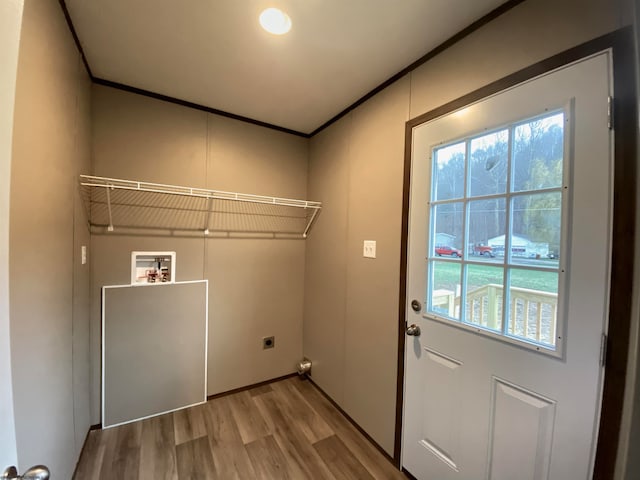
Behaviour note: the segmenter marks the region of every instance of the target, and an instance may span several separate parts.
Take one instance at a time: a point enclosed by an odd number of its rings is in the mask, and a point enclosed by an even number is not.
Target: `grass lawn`
[[[555,273],[511,268],[511,286],[549,292],[557,293],[558,287],[558,275]],[[498,284],[503,284],[503,268],[494,266],[488,265],[468,265],[467,282],[471,290],[491,283]],[[433,289],[445,289],[456,291],[456,286],[461,284],[461,265],[453,262],[437,262],[433,263],[435,268]]]

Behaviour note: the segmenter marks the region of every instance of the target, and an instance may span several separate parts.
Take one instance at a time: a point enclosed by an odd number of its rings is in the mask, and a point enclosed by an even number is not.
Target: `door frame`
[[[23,0],[14,0],[0,6],[0,35],[2,42],[0,46],[0,57],[4,61],[3,69],[0,73],[0,104],[2,108],[0,112],[0,380],[3,386],[0,395],[0,461],[0,473],[10,465],[18,465],[18,458],[14,410],[13,381],[10,328],[10,318],[9,291],[10,287],[9,268],[9,227],[13,121],[19,52],[23,13]]]
[[[402,469],[401,458],[402,423],[404,399],[405,353],[405,322],[407,298],[407,247],[408,243],[412,140],[412,130],[416,126],[459,109],[531,79],[591,55],[611,49],[613,62],[614,105],[613,112],[614,136],[614,193],[609,314],[609,326],[601,410],[593,479],[608,479],[613,477],[617,456],[624,398],[633,299],[628,287],[633,284],[633,272],[635,260],[636,180],[637,149],[636,145],[637,103],[633,26],[629,26],[592,40],[553,56],[485,86],[406,122],[404,164],[398,331],[398,375],[397,379],[394,460],[398,468]]]

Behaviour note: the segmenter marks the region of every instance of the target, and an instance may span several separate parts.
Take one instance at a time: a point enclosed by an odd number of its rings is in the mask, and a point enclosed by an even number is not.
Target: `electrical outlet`
[[[87,247],[84,245],[82,245],[81,248],[81,264],[84,265],[87,263]]]
[[[376,258],[376,241],[372,240],[366,240],[364,241],[363,252],[363,257],[368,258]]]
[[[263,340],[263,349],[270,349],[275,347],[275,336],[271,336],[269,337],[264,337]]]

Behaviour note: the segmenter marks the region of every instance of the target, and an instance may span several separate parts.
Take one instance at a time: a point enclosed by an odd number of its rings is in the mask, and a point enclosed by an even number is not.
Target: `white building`
[[[511,238],[511,250],[513,256],[526,257],[535,257],[539,256],[544,257],[548,256],[549,251],[548,247],[548,243],[538,243],[532,242],[525,237],[516,235],[512,235]],[[505,235],[501,235],[488,240],[488,245],[491,246],[495,255],[504,255],[505,241]]]

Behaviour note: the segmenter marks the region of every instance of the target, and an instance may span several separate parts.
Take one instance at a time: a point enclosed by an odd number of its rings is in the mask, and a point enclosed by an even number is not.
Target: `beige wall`
[[[307,240],[307,251],[305,269],[304,328],[304,355],[313,360],[312,377],[337,404],[344,405],[345,329],[346,301],[347,245],[349,178],[349,141],[353,119],[349,116],[342,119],[314,137],[310,143],[308,197],[323,202],[323,207]]]
[[[95,232],[92,236],[91,328],[92,348],[92,422],[99,423],[100,380],[100,287],[130,283],[130,252],[136,250],[177,251],[176,280],[209,279],[209,395],[225,391],[291,373],[302,354],[302,331],[305,241],[297,239],[276,239],[263,235],[213,233],[206,240],[203,234],[165,235],[130,230],[124,231],[117,228],[113,233]],[[93,171],[96,175],[273,196],[304,199],[306,194],[308,143],[305,139],[145,97],[102,86],[93,86]],[[276,335],[276,347],[270,350],[262,350],[262,337]]]
[[[606,0],[528,0],[448,49],[361,106],[311,140],[309,194],[324,203],[324,210],[307,245],[304,344],[304,353],[314,361],[313,377],[388,453],[393,454],[398,323],[397,314],[400,265],[400,228],[403,184],[404,122],[535,62],[630,23],[629,1],[613,2]],[[378,258],[371,261],[362,257],[362,240],[377,240]]]
[[[15,417],[17,436],[18,458],[22,468],[43,462],[51,468],[53,478],[70,478],[89,425],[88,344],[88,310],[85,296],[89,265],[81,266],[75,261],[80,253],[76,245],[88,239],[87,228],[77,204],[77,175],[89,166],[89,81],[58,2],[54,0],[27,0],[25,4],[19,58],[15,108],[11,184],[10,235],[10,316]]]
[[[9,309],[9,249],[10,179],[12,147],[13,121],[18,56],[23,7],[23,0],[14,0],[0,4],[0,63],[3,67],[0,71],[0,384],[5,386],[0,391],[0,469],[17,462],[11,365],[10,324]]]
[[[74,427],[76,454],[79,458],[90,424],[90,390],[91,386],[90,367],[90,298],[89,294],[90,280],[90,263],[82,264],[81,249],[84,245],[88,251],[90,244],[90,234],[87,213],[78,184],[78,175],[91,170],[91,82],[82,63],[79,70],[76,103],[76,112],[74,150],[74,165],[71,174],[71,186],[73,193],[73,220],[74,224],[72,253],[73,263],[72,320],[73,342],[72,348],[73,356]]]

